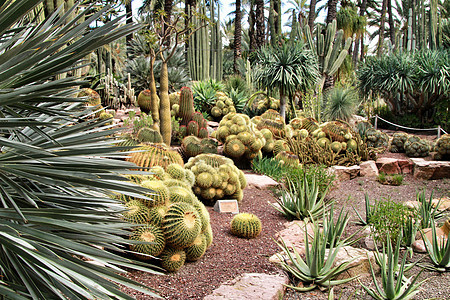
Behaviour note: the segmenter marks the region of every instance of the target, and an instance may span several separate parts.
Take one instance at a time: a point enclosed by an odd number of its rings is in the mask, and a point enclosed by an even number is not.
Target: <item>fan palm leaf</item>
[[[104,124],[109,121],[83,120],[92,115],[95,108],[87,108],[75,95],[79,84],[84,83],[80,79],[71,77],[55,80],[55,75],[82,67],[82,59],[92,51],[101,46],[138,29],[139,25],[120,26],[120,18],[107,23],[103,26],[89,31],[89,24],[108,11],[108,6],[82,21],[83,12],[69,21],[69,17],[76,9],[77,5],[60,17],[58,11],[41,24],[23,23],[23,16],[42,1],[36,0],[17,0],[13,1],[0,1],[0,243],[0,294],[15,299],[131,299],[117,284],[133,288],[149,295],[155,296],[154,290],[120,275],[130,268],[145,271],[154,272],[150,266],[116,254],[110,251],[124,252],[131,226],[120,219],[120,214],[124,209],[114,197],[116,192],[145,198],[150,191],[129,183],[121,174],[136,166],[122,160],[112,160],[127,154],[117,152],[118,148],[113,146],[111,136],[116,130]]]

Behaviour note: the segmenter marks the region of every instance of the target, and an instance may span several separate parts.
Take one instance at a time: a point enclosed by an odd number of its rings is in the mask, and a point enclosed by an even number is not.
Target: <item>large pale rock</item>
[[[262,189],[273,186],[277,186],[280,184],[277,182],[269,177],[264,175],[252,174],[244,174],[248,184],[248,186],[252,186],[258,188],[258,189]]]
[[[439,244],[446,243],[450,232],[450,219],[448,219],[441,228],[436,228],[436,236]],[[412,245],[413,250],[416,252],[423,253],[427,252],[426,249],[424,241],[421,236],[419,240],[418,238]],[[432,232],[431,228],[428,228],[423,230],[425,235],[428,240],[428,241],[432,242]]]
[[[376,163],[372,160],[368,160],[370,161],[365,161],[360,164],[360,176],[367,177],[378,177],[379,173]]]
[[[297,249],[304,249],[305,237],[305,222],[298,220],[294,221],[285,223],[285,227],[287,228],[277,233],[275,237],[279,243],[283,240],[287,247],[292,249],[294,247]],[[314,235],[314,227],[312,223],[306,223],[306,229],[309,235],[308,238],[311,242]]]
[[[358,175],[360,171],[360,166],[356,165],[348,167],[340,166],[333,166],[329,169],[331,173],[336,175],[336,179],[339,181],[344,181],[352,179],[358,176]]]
[[[439,204],[438,210],[443,211],[449,211],[450,209],[450,198],[448,197],[444,197],[440,198],[437,198],[432,200],[432,206],[435,207]],[[419,208],[420,206],[420,202],[413,200],[409,201],[406,201],[405,204],[408,208],[412,209]]]
[[[450,178],[450,161],[427,161],[422,158],[411,158],[414,165],[413,172],[414,177],[418,179],[424,179],[429,180],[446,178]]]
[[[401,174],[401,169],[398,164],[398,159],[383,157],[378,159],[377,158],[376,164],[380,172],[387,174]]]
[[[285,275],[272,275],[256,273],[246,273],[229,282],[223,284],[218,288],[214,290],[212,294],[205,297],[204,300],[231,300],[254,299],[278,300],[283,298],[285,291],[285,284],[289,284],[289,278]]]
[[[345,246],[340,248],[335,259],[333,266],[337,266],[347,262],[352,261],[349,265],[350,269],[346,271],[339,275],[336,279],[344,279],[371,273],[370,264],[371,263],[375,273],[378,273],[380,269],[376,262],[376,260],[374,252],[363,249],[356,248],[349,246]]]
[[[412,174],[413,172],[413,166],[414,166],[411,160],[409,159],[399,159],[398,158],[397,163],[400,169],[402,174]]]

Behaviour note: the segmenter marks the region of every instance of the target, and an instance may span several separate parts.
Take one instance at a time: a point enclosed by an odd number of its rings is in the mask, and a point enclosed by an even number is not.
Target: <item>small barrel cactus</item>
[[[256,215],[249,213],[240,213],[233,217],[231,224],[231,233],[237,236],[249,239],[257,237],[261,233],[262,227],[261,221]]]
[[[408,157],[425,157],[429,155],[430,147],[429,143],[425,140],[417,136],[410,136],[406,141],[404,144],[405,152]]]
[[[436,160],[450,160],[450,134],[445,134],[439,138],[436,142],[435,149],[436,152],[435,157]]]
[[[390,148],[389,150],[394,153],[401,153],[405,152],[404,145],[409,136],[407,133],[401,132],[397,132],[393,134],[393,138],[391,142]]]

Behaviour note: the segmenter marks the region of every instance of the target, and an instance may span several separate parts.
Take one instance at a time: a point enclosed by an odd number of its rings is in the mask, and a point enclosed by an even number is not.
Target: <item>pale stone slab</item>
[[[263,189],[269,187],[277,186],[280,184],[277,182],[269,177],[264,175],[252,174],[244,174],[248,184],[248,186],[252,186],[257,188],[259,189]]]
[[[415,178],[420,179],[432,180],[435,179],[450,178],[450,161],[427,161],[422,158],[411,158],[414,165],[413,174]]]
[[[285,287],[284,285],[289,283],[289,278],[285,275],[273,275],[257,273],[246,273],[231,281],[223,284],[218,288],[214,290],[212,294],[205,297],[204,300],[233,300],[252,299],[277,300],[283,298],[285,291]]]
[[[344,181],[352,179],[358,176],[360,171],[360,166],[356,165],[348,167],[340,166],[333,166],[329,168],[330,172],[336,175],[336,179],[339,181]]]
[[[367,177],[378,177],[379,173],[378,169],[375,162],[376,161],[371,160],[367,161],[361,162],[360,167],[360,176]]]
[[[288,248],[304,249],[305,237],[305,222],[298,220],[294,221],[285,223],[285,227],[287,228],[275,234],[277,241],[281,243],[282,239]],[[311,243],[314,235],[314,227],[312,223],[308,223],[306,226],[308,234],[309,234],[308,239]]]

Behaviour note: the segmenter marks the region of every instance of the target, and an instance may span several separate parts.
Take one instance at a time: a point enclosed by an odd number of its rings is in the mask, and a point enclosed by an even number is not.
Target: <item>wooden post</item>
[[[439,139],[441,135],[441,127],[442,126],[438,125],[437,132],[437,138]]]
[[[374,125],[375,129],[377,129],[378,117],[377,113],[375,116],[375,120]]]

